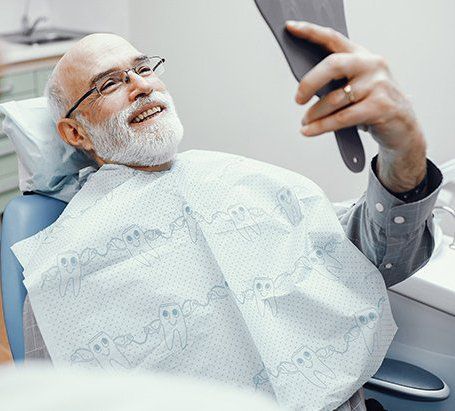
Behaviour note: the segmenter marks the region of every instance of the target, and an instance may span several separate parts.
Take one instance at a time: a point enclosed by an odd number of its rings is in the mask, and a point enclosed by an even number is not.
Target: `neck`
[[[149,166],[132,165],[126,164],[128,167],[142,171],[156,172],[161,171],[167,170],[171,168],[173,161],[174,160],[172,160],[165,163],[157,165]],[[100,167],[104,164],[114,164],[101,158],[94,153],[92,152],[92,156],[98,164]]]
[[[159,165],[151,166],[141,166],[129,165],[129,167],[142,171],[147,171],[151,172],[162,171],[170,169],[172,165],[172,161],[170,161]]]

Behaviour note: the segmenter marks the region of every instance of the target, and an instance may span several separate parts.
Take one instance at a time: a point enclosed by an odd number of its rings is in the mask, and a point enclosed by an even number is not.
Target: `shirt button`
[[[396,216],[393,221],[398,224],[400,224],[404,223],[405,220],[404,217],[400,216]]]
[[[386,269],[390,269],[393,265],[394,264],[389,263],[388,262],[385,266]]]
[[[384,206],[379,202],[375,204],[375,206],[378,212],[383,212],[384,210]]]

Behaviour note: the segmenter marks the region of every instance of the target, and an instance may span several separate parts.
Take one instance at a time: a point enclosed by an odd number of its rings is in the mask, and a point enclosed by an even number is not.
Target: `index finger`
[[[329,27],[325,27],[312,23],[301,21],[286,21],[286,29],[295,36],[312,42],[322,46],[333,52],[352,52],[357,49],[357,45],[346,37],[341,33]]]

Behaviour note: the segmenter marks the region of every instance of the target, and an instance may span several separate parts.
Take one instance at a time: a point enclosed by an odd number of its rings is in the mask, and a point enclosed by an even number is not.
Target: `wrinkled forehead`
[[[142,54],[128,42],[124,39],[118,36],[109,34],[96,34],[85,37],[81,40],[63,56],[58,65],[57,69],[60,82],[65,90],[67,95],[71,99],[76,99],[87,90],[93,86],[92,79],[101,73],[111,70],[117,70],[130,67],[134,64],[134,60]]]

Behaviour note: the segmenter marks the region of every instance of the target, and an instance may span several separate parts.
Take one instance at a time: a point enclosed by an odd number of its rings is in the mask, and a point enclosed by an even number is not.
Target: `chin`
[[[166,163],[173,160],[177,153],[178,147],[183,137],[184,131],[183,125],[175,112],[170,112],[165,115],[159,117],[151,124],[144,123],[143,127],[136,127],[132,128],[125,124],[115,124],[102,132],[98,131],[97,138],[93,139],[95,150],[100,158],[107,159],[107,162],[126,165],[143,166],[154,166]]]

